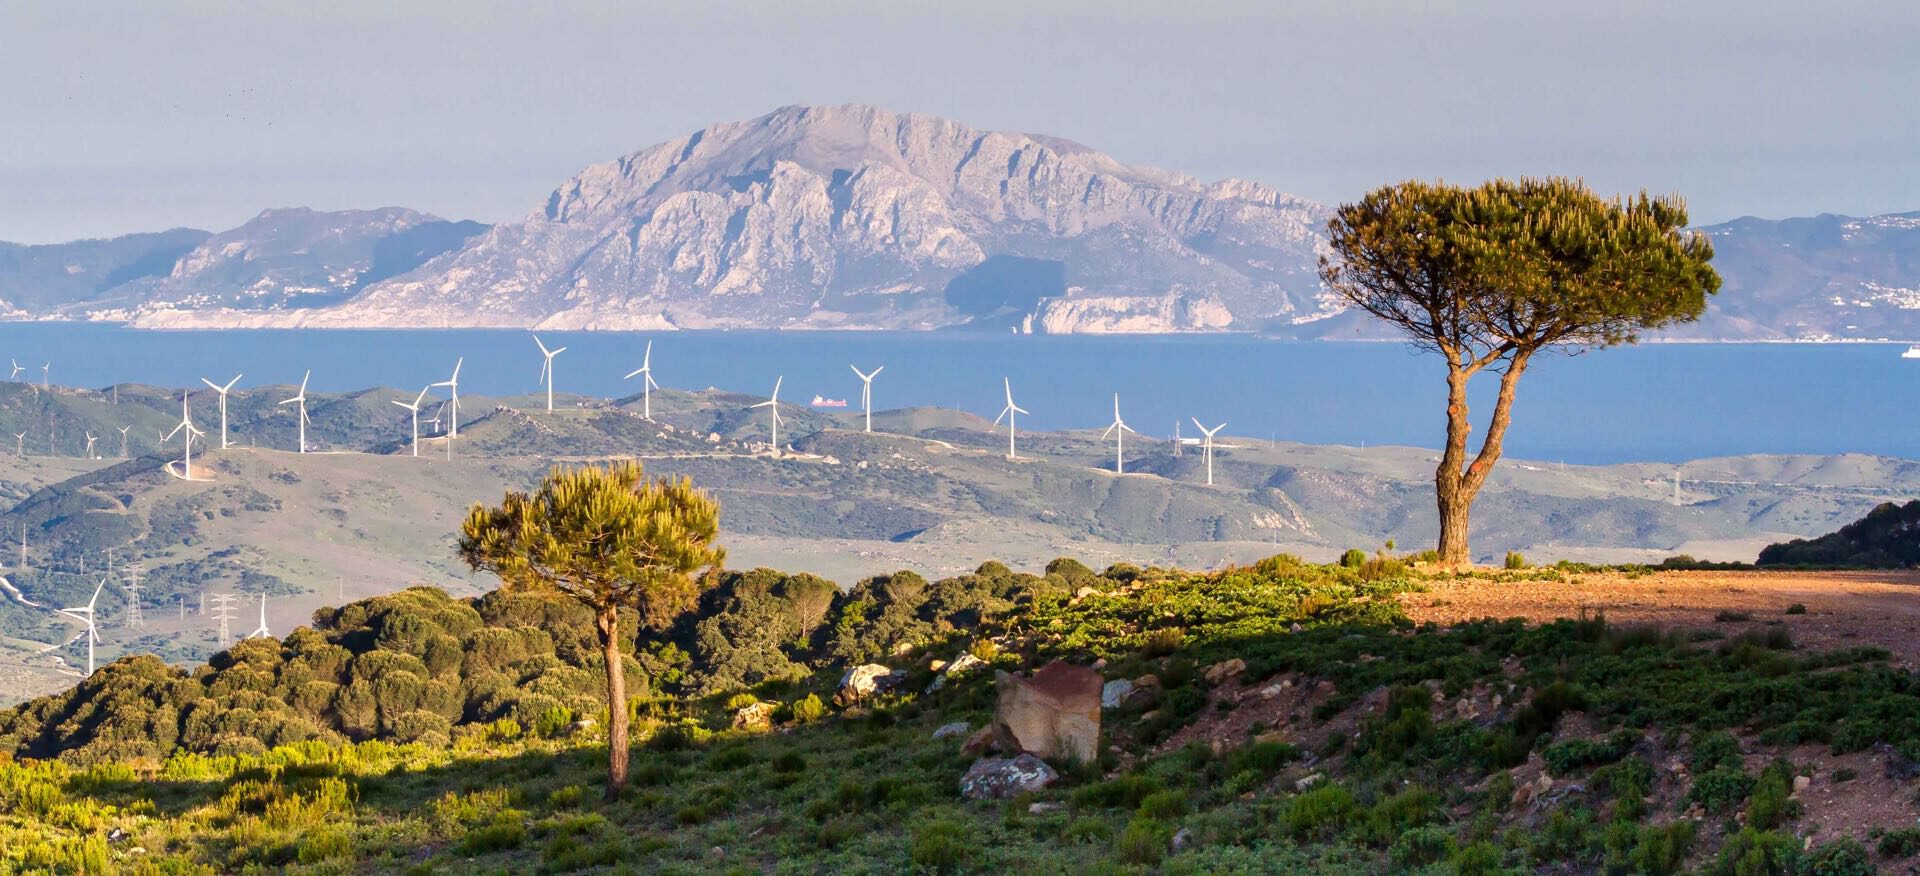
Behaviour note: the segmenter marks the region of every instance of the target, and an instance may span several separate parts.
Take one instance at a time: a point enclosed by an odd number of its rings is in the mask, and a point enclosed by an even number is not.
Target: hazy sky
[[[0,2],[0,240],[42,242],[185,225],[226,229],[267,206],[411,206],[450,217],[500,221],[523,216],[575,170],[718,121],[755,116],[785,104],[854,102],[945,115],[976,126],[1064,135],[1133,162],[1176,168],[1204,178],[1238,175],[1331,203],[1394,179],[1557,173],[1581,175],[1603,191],[1645,188],[1687,194],[1697,219],[1920,210],[1920,2],[1611,2],[1552,3],[1058,2],[685,3],[437,2],[219,4],[159,2]]]

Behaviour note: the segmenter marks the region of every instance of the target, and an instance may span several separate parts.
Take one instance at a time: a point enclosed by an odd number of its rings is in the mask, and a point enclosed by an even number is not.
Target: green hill
[[[1799,539],[1770,545],[1760,553],[1757,564],[1765,566],[1827,566],[1861,568],[1910,568],[1920,564],[1920,499],[1903,505],[1890,502],[1877,506],[1861,519],[1842,527],[1838,531],[1813,539]]]
[[[1284,557],[1211,575],[1118,566],[1099,574],[1066,559],[1036,577],[989,562],[973,574],[930,582],[908,572],[869,580],[843,594],[811,577],[764,570],[732,573],[671,633],[630,652],[637,739],[633,786],[616,801],[598,801],[605,750],[585,615],[561,602],[495,594],[463,601],[424,587],[318,612],[313,627],[237,645],[192,672],[128,656],[72,690],[1,714],[0,872],[766,872],[1863,873],[1913,852],[1909,803],[1836,827],[1807,810],[1828,803],[1794,795],[1798,774],[1844,789],[1866,750],[1888,764],[1888,779],[1859,777],[1863,793],[1910,799],[1920,741],[1920,682],[1871,648],[1815,655],[1766,626],[1724,641],[1612,626],[1597,618],[1548,624],[1484,621],[1443,629],[1408,624],[1395,597],[1425,583],[1393,561],[1324,568]],[[934,730],[955,721],[982,727],[993,702],[992,670],[1021,671],[1057,657],[1097,666],[1107,679],[1136,679],[1139,692],[1106,713],[1098,763],[1059,763],[1056,784],[1003,803],[966,801],[957,784],[975,757]],[[843,709],[823,707],[844,667],[870,659],[906,671],[898,691]],[[931,691],[936,665],[966,652],[988,663]],[[1564,571],[1508,573],[1513,586],[1550,586]],[[1858,843],[1875,826],[1887,830],[1878,860]],[[766,729],[740,717],[757,703],[771,703]]]

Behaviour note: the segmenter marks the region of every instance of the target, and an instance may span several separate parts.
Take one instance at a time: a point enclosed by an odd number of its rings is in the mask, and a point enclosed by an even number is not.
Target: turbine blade
[[[646,371],[645,367],[640,368],[626,374],[622,379],[630,379],[635,376],[642,374]]]
[[[551,355],[550,351],[545,347],[543,342],[539,339],[537,335],[532,335],[533,338],[544,355]]]
[[[209,380],[205,378],[201,378],[203,383],[218,392],[224,392],[223,388]]]

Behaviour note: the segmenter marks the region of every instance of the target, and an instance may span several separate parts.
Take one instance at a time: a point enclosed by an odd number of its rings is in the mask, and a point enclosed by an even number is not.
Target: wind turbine
[[[778,427],[781,421],[778,411],[777,400],[783,379],[783,375],[776,378],[776,385],[769,400],[749,407],[751,408],[770,407],[772,434],[772,445],[777,456],[780,451],[780,446],[778,440]]]
[[[413,457],[418,457],[419,443],[419,419],[420,407],[431,388],[423,388],[415,400],[411,403],[395,400],[392,403],[407,409],[411,412],[412,432],[411,448]]]
[[[50,361],[43,365],[43,384],[42,388],[45,389],[50,387],[50,382],[49,378],[50,372]]]
[[[20,433],[15,433],[16,441],[16,455],[20,457],[24,458],[24,439],[26,432],[24,431]]]
[[[17,359],[10,359],[12,369],[9,380],[16,380],[21,372],[24,370],[22,366],[18,365]]]
[[[1015,442],[1016,429],[1015,415],[1030,413],[1015,404],[1011,392],[1009,379],[1003,377],[1003,382],[1006,392],[1006,405],[993,423],[998,426],[1002,419],[1006,419],[1009,429],[1009,446],[1008,459],[1018,459]]]
[[[1114,396],[1114,419],[1112,423],[1102,434],[1102,440],[1112,433],[1116,441],[1115,454],[1115,468],[1116,474],[1123,474],[1123,448],[1124,432],[1135,432],[1122,421],[1120,414],[1118,397],[1117,392]]]
[[[260,623],[256,629],[244,638],[254,638],[258,637],[271,638],[271,634],[268,628],[265,610],[266,606],[266,593],[264,589],[260,594]]]
[[[651,341],[649,340],[644,353],[642,366],[638,369],[627,374],[623,379],[630,379],[635,376],[644,375],[643,386],[643,418],[651,422],[650,405],[650,388],[659,388],[651,374],[650,365]]]
[[[95,663],[95,645],[99,640],[95,623],[95,608],[100,594],[108,580],[103,577],[100,581],[93,596],[85,606],[61,609],[57,612],[83,622],[87,625],[83,634],[86,638],[88,655],[86,677],[90,677],[94,673]]]
[[[460,356],[449,380],[432,384],[431,387],[446,387],[450,389],[449,411],[450,417],[446,435],[449,440],[449,456],[451,452],[451,440],[457,437],[458,415],[458,377],[464,358]]]
[[[95,459],[94,449],[96,441],[96,437],[92,435],[90,431],[84,432],[86,443],[83,455],[85,459]]]
[[[1209,486],[1213,485],[1213,471],[1214,437],[1227,423],[1222,423],[1209,430],[1205,427],[1196,418],[1192,420],[1195,426],[1200,429],[1205,437],[1203,441],[1203,451],[1206,469],[1206,482]]]
[[[871,433],[871,390],[873,378],[884,370],[885,365],[877,367],[870,373],[863,373],[857,367],[849,365],[851,369],[863,381],[862,400],[865,417],[865,431]]]
[[[119,428],[122,437],[120,458],[128,458],[129,454],[128,449],[128,434],[132,426],[130,424]]]
[[[224,386],[215,384],[210,380],[202,378],[203,382],[218,393],[221,435],[220,448],[224,450],[231,446],[227,437],[227,399],[230,390],[243,375],[237,374]]]
[[[533,338],[543,354],[544,358],[540,380],[546,385],[547,397],[547,412],[553,412],[553,361],[555,357],[566,350],[564,346],[551,350],[546,347],[535,334]]]
[[[205,434],[194,426],[191,420],[187,391],[183,390],[183,397],[182,406],[183,414],[181,422],[173,430],[162,437],[161,442],[170,440],[184,429],[186,433],[183,443],[184,452],[181,479],[186,480],[191,480],[191,443],[196,434]]]
[[[305,406],[306,401],[305,393],[311,373],[309,369],[303,377],[298,394],[294,397],[279,402],[280,405],[291,404],[298,404],[299,453],[306,454],[306,442],[305,438],[306,426],[309,421]]]

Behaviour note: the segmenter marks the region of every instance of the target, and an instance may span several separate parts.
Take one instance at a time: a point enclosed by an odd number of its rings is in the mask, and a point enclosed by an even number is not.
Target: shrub
[[[1413,871],[1446,860],[1455,850],[1456,844],[1451,831],[1438,827],[1423,826],[1409,829],[1396,838],[1389,850],[1389,858],[1397,871]]]
[[[804,724],[816,722],[825,715],[825,706],[817,694],[809,693],[807,696],[793,703],[792,708],[793,717],[796,722]]]
[[[1504,872],[1499,848],[1486,841],[1481,841],[1455,849],[1448,862],[1456,876],[1493,876]]]
[[[1753,777],[1738,769],[1721,767],[1698,775],[1688,793],[1687,800],[1700,806],[1710,813],[1723,814],[1734,810],[1750,794],[1755,782]]]
[[[1800,870],[1806,876],[1872,876],[1876,871],[1865,848],[1853,838],[1844,837],[1815,846],[1803,859]]]
[[[1660,827],[1642,827],[1632,854],[1632,861],[1636,872],[1660,876],[1666,876],[1679,872],[1692,848],[1697,833],[1694,821],[1682,819]]]
[[[1367,552],[1354,548],[1344,552],[1339,561],[1340,567],[1351,569],[1357,569],[1368,560]]]
[[[1792,835],[1771,831],[1764,831],[1748,826],[1727,837],[1714,861],[1703,870],[1709,876],[1795,876],[1803,842]]]
[[[1807,607],[1802,603],[1795,602],[1786,608],[1785,614],[1790,615],[1803,615],[1807,614]]]
[[[1149,631],[1144,637],[1141,649],[1144,655],[1150,657],[1159,657],[1172,654],[1179,650],[1185,639],[1185,631],[1178,627],[1164,627]]]
[[[1122,862],[1150,867],[1159,864],[1165,856],[1171,836],[1171,829],[1159,822],[1152,819],[1137,817],[1132,819],[1116,842],[1116,855]]]
[[[1159,820],[1171,820],[1185,814],[1188,806],[1186,794],[1178,790],[1165,790],[1150,794],[1143,799],[1138,808],[1138,815],[1144,818]]]
[[[1920,828],[1909,827],[1890,830],[1880,836],[1877,846],[1878,853],[1887,857],[1907,858],[1920,852]]]
[[[1322,840],[1330,839],[1345,829],[1356,813],[1357,806],[1354,797],[1347,789],[1337,784],[1328,783],[1315,786],[1295,797],[1283,813],[1280,820],[1287,833],[1297,841]]]
[[[522,819],[517,816],[503,814],[500,818],[467,833],[458,845],[462,853],[469,856],[511,850],[519,847],[525,839],[525,829]]]
[[[1747,809],[1747,824],[1763,830],[1774,828],[1797,816],[1798,804],[1791,799],[1792,772],[1784,762],[1777,762],[1761,772],[1752,788]]]
[[[1689,764],[1691,770],[1696,773],[1704,773],[1717,768],[1739,769],[1742,765],[1738,740],[1729,733],[1721,731],[1703,735],[1694,741]]]
[[[1723,623],[1744,622],[1753,620],[1751,612],[1736,610],[1721,610],[1715,614],[1715,621]]]
[[[946,820],[935,820],[923,824],[914,830],[911,842],[910,857],[915,864],[940,873],[947,873],[961,868],[971,856],[972,848],[961,825]]]
[[[1523,570],[1529,568],[1529,564],[1523,554],[1517,551],[1510,551],[1505,555],[1504,564],[1504,568],[1508,570]]]
[[[1630,730],[1615,731],[1603,740],[1574,739],[1551,745],[1541,753],[1553,775],[1565,777],[1576,774],[1581,770],[1616,762],[1630,752],[1639,739],[1639,734]]]

